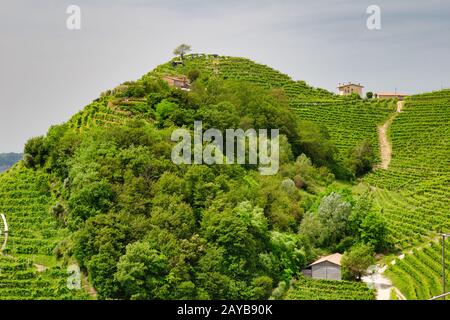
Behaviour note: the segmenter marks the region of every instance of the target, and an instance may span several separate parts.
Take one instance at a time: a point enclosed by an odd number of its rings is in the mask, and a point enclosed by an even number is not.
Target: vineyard
[[[301,119],[311,121],[327,128],[329,135],[343,157],[349,148],[353,147],[363,140],[369,140],[375,150],[378,150],[377,126],[388,118],[395,108],[394,104],[388,101],[379,101],[371,102],[360,100],[345,99],[323,89],[310,87],[303,81],[294,81],[290,77],[264,65],[255,63],[248,59],[233,57],[195,54],[185,56],[185,64],[173,66],[172,62],[160,65],[141,79],[137,83],[148,78],[157,79],[169,74],[173,75],[188,74],[189,70],[197,69],[207,76],[225,80],[236,80],[248,82],[266,89],[282,89],[288,98],[291,105],[297,112]],[[138,99],[132,100],[115,98],[115,94],[126,89],[127,85],[124,84],[104,95],[86,107],[68,122],[71,127],[82,130],[97,125],[103,126],[120,125],[124,123],[131,117],[136,117],[151,121],[151,117],[145,115],[145,112],[131,112],[130,110],[145,110],[145,99]]]
[[[390,278],[395,286],[405,295],[407,299],[428,299],[442,293],[442,284],[441,279],[442,271],[441,258],[442,260],[441,247],[441,243],[437,242],[433,242],[418,249],[413,249],[411,253],[405,255],[404,259],[397,259],[395,264],[390,266],[387,270],[386,273]],[[446,245],[447,289],[450,284],[449,278],[450,274],[450,240]]]
[[[290,77],[262,64],[258,64],[246,58],[194,54],[186,56],[184,65],[173,66],[171,62],[159,66],[144,77],[160,77],[167,74],[175,75],[182,74],[186,75],[191,69],[197,69],[201,72],[210,76],[225,80],[234,80],[245,81],[267,89],[283,89],[289,98],[332,98],[333,94],[323,89],[310,87],[303,81],[293,81]]]
[[[7,219],[9,227],[9,236],[6,249],[0,257],[0,299],[72,299],[89,298],[83,291],[72,291],[67,288],[67,269],[58,263],[54,257],[54,249],[65,235],[65,231],[58,226],[58,222],[49,212],[49,208],[52,201],[51,197],[47,194],[45,184],[40,176],[33,171],[23,168],[21,164],[0,176],[0,212],[4,213]]]
[[[374,193],[377,205],[388,223],[392,242],[400,248],[416,247],[402,259],[396,259],[396,263],[388,268],[387,274],[397,288],[409,299],[428,299],[442,292],[441,275],[441,246],[436,242],[423,246],[441,229],[446,230],[450,229],[450,131],[450,118],[449,114],[450,100],[450,89],[436,92],[409,97],[406,102],[403,111],[397,116],[390,129],[390,136],[393,149],[392,160],[388,170],[378,170],[366,177],[364,181],[376,187]],[[447,245],[447,267],[449,262],[449,249]]]
[[[371,102],[367,101],[351,100],[337,98],[333,100],[314,102],[309,101],[303,102],[299,99],[294,99],[290,102],[296,110],[301,119],[315,122],[326,127],[332,140],[340,152],[340,156],[344,155],[349,148],[353,147],[363,140],[369,140],[375,150],[379,150],[379,145],[377,131],[377,126],[386,120],[394,110],[394,104],[388,100]],[[379,158],[379,151],[376,156]]]
[[[349,148],[353,147],[363,140],[369,140],[375,150],[378,150],[377,126],[386,120],[395,109],[394,103],[386,100],[373,102],[358,100],[346,99],[335,95],[323,89],[310,87],[303,81],[294,81],[290,77],[267,66],[255,63],[248,59],[232,57],[207,55],[187,55],[184,65],[174,66],[170,63],[161,65],[144,77],[160,77],[167,74],[187,74],[189,70],[196,69],[213,77],[225,79],[245,81],[267,89],[282,89],[289,99],[290,104],[297,112],[301,119],[311,121],[326,127],[341,156],[345,154]]]
[[[378,188],[375,193],[377,202],[390,226],[394,240],[399,247],[405,247],[423,242],[433,232],[450,227],[450,151],[450,117],[448,112],[450,105],[450,90],[444,91],[415,96],[407,100],[403,112],[399,114],[391,126],[390,133],[393,149],[392,160],[388,170],[378,170],[365,178],[366,182]]]
[[[286,294],[285,299],[290,300],[375,300],[375,294],[373,290],[369,289],[365,283],[345,281],[319,280],[311,279],[303,277],[292,283],[290,288]]]
[[[388,170],[378,169],[363,178],[363,182],[373,193],[377,210],[387,222],[390,240],[396,249],[409,250],[403,259],[396,259],[396,263],[388,267],[386,274],[397,288],[409,299],[426,299],[441,293],[441,245],[435,241],[436,232],[442,229],[450,230],[450,117],[450,89],[409,97],[402,111],[396,116],[388,131],[392,148],[392,158]],[[67,265],[56,258],[57,246],[69,236],[69,231],[63,228],[51,212],[50,208],[56,201],[51,194],[45,173],[24,168],[23,164],[19,164],[0,176],[0,213],[5,213],[9,227],[9,237],[6,249],[0,257],[0,299],[87,299],[91,297],[83,290],[69,290],[67,286]],[[199,69],[203,76],[249,82],[267,89],[280,89],[284,91],[292,108],[302,120],[312,121],[326,128],[341,157],[350,149],[363,140],[369,140],[375,150],[379,150],[377,127],[388,119],[395,111],[395,102],[388,100],[364,100],[337,96],[325,90],[311,87],[302,81],[294,81],[290,77],[264,65],[256,64],[249,59],[195,54],[186,56],[184,64],[165,63],[144,76],[143,81],[147,78],[158,79],[165,75],[187,75],[190,70]],[[68,121],[67,126],[78,133],[99,126],[120,126],[132,118],[154,122],[154,114],[145,97],[127,97],[118,93],[128,89],[128,84],[123,84],[105,94],[87,106]],[[284,298],[304,300],[371,300],[375,298],[374,292],[363,283],[344,281],[315,280],[302,277],[292,282]],[[448,241],[446,260],[450,279],[450,241]],[[0,245],[4,241],[0,235]]]
[[[74,129],[81,131],[92,127],[101,126],[105,127],[114,126],[119,126],[124,124],[132,118],[137,119],[142,119],[148,121],[152,121],[151,117],[145,114],[129,111],[126,109],[133,109],[131,107],[145,109],[145,102],[140,99],[133,100],[123,99],[114,99],[114,96],[105,96],[98,99],[87,106],[81,111],[74,115],[68,122],[68,126]]]

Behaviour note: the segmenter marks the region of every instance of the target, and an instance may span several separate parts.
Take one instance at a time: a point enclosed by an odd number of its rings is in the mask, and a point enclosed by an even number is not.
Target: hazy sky
[[[410,93],[434,90],[450,86],[450,0],[330,0],[326,1],[204,0],[128,0],[52,0],[0,0],[0,152],[21,151],[28,137],[44,134],[50,125],[64,122],[73,114],[99,96],[100,92],[113,87],[127,80],[135,80],[159,64],[171,59],[174,47],[183,42],[191,44],[194,51],[246,57],[275,68],[298,80],[334,91],[338,82],[350,81],[363,83],[370,91],[399,91]],[[372,3],[381,7],[381,30],[369,31],[366,26],[367,8]],[[81,30],[69,31],[66,26],[68,5],[78,5],[81,9]]]

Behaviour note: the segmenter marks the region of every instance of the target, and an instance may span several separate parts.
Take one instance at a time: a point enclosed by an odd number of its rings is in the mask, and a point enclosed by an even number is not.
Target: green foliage
[[[342,268],[342,274],[343,278],[350,280],[354,280],[361,281],[361,278],[366,275],[368,267],[375,263],[374,251],[372,246],[363,244],[357,244],[348,251],[343,254],[341,262]]]
[[[40,137],[36,137],[29,140],[26,144],[24,148],[24,154],[28,155],[26,163],[29,168],[33,168],[37,166],[42,166],[45,162],[48,155],[48,149],[45,143],[45,138],[41,136]]]
[[[336,150],[330,139],[329,133],[325,127],[321,127],[314,123],[309,121],[300,121],[300,129],[301,148],[304,153],[311,158],[315,160],[316,164],[320,166],[328,165],[332,165],[334,162],[334,158]]]
[[[187,44],[182,44],[180,45],[174,49],[173,54],[181,56],[181,59],[183,59],[185,54],[191,51],[191,46]]]
[[[35,243],[21,242],[17,232],[18,250],[29,254],[54,252],[65,261],[75,258],[88,276],[100,299],[267,299],[277,283],[299,277],[303,268],[316,257],[318,246],[326,250],[338,247],[344,250],[358,240],[375,244],[380,224],[375,215],[358,215],[352,228],[350,216],[352,201],[350,193],[331,193],[335,177],[351,176],[342,159],[342,153],[366,137],[365,130],[369,128],[367,136],[371,142],[373,125],[390,112],[388,107],[350,99],[341,99],[326,91],[309,87],[303,81],[296,82],[268,67],[255,64],[246,59],[187,55],[186,48],[178,52],[184,63],[164,64],[135,82],[127,82],[104,94],[65,124],[52,127],[46,136],[30,140],[25,149],[27,167],[36,168],[34,182],[46,199],[34,198],[35,194],[2,198],[6,210],[33,198],[33,206],[20,208],[32,213],[40,200],[48,231],[39,232]],[[169,140],[173,129],[184,127],[191,130],[194,120],[202,120],[205,128],[280,129],[280,172],[273,176],[260,177],[254,165],[221,166],[217,165],[174,165],[170,159],[173,143]],[[337,114],[361,122],[356,134],[339,140],[342,131],[331,125],[327,114]],[[189,92],[169,87],[160,77],[166,75],[188,75],[194,83]],[[353,289],[343,289],[345,297],[354,297]],[[324,126],[318,124],[317,116],[324,112]],[[323,297],[335,297],[320,285]],[[316,288],[310,297],[322,297]],[[361,117],[356,116],[356,107],[363,111]],[[302,122],[292,108],[299,111]],[[276,296],[284,296],[285,288]],[[301,298],[303,293],[291,296]],[[318,105],[311,104],[315,98]]]
[[[132,299],[156,299],[161,298],[159,288],[164,285],[165,279],[169,270],[169,261],[165,256],[154,249],[147,243],[136,242],[127,246],[126,250],[126,254],[121,257],[117,265],[117,271],[115,277],[119,283],[126,297]]]
[[[351,204],[342,200],[342,198],[339,194],[335,193],[331,193],[328,197],[323,198],[318,209],[318,218],[324,228],[323,233],[324,243],[329,244],[336,243],[346,235],[348,229],[347,222],[351,212]]]
[[[268,269],[277,274],[281,279],[288,280],[301,273],[301,270],[306,266],[307,262],[311,260],[312,256],[311,248],[309,242],[300,236],[295,234],[290,234],[273,231],[271,234],[270,243],[272,251],[272,255],[269,257],[274,261],[278,261],[276,265],[271,265]]]
[[[195,81],[199,78],[201,74],[199,70],[197,69],[193,69],[188,72],[188,77],[191,82],[191,83]]]
[[[374,249],[378,252],[388,247],[388,231],[386,223],[380,216],[380,215],[374,212],[369,212],[362,222],[360,226],[360,234],[362,242],[363,242],[374,247]]]
[[[168,101],[169,100],[164,100],[162,101],[156,105],[156,111],[158,118],[159,121],[163,121],[169,117],[177,108],[178,107],[176,103]]]
[[[0,176],[0,212],[5,214],[9,227],[9,236],[6,248],[0,258],[0,300],[28,300],[37,299],[42,300],[89,299],[89,295],[83,290],[70,290],[67,286],[67,277],[66,266],[63,261],[57,261],[53,255],[54,250],[58,247],[60,241],[69,235],[60,229],[60,224],[56,221],[49,209],[50,204],[55,204],[44,186],[49,183],[49,178],[44,172],[27,169],[20,163],[6,173]],[[46,270],[41,272],[36,271],[35,263],[45,266]],[[3,232],[0,239],[3,245]],[[3,229],[3,222],[0,221],[1,229]]]
[[[349,150],[347,159],[346,160],[348,168],[350,168],[353,174],[357,177],[364,175],[371,171],[376,160],[375,153],[369,141],[366,140],[361,142],[353,148]]]
[[[358,200],[355,205],[349,218],[350,226],[352,230],[352,234],[357,238],[357,240],[372,246],[376,252],[380,252],[390,247],[389,236],[389,232],[386,222],[381,215],[374,210],[373,201],[373,197],[368,193],[364,193]]]
[[[84,185],[83,188],[76,192],[72,193],[68,201],[69,207],[71,211],[71,215],[73,219],[80,219],[85,220],[90,217],[94,216],[99,213],[107,211],[111,208],[115,197],[114,191],[109,183],[103,180],[102,181],[94,182]]]

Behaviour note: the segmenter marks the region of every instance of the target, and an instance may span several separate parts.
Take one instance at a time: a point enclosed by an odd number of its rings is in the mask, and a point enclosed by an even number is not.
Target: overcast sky
[[[371,91],[398,91],[413,93],[434,90],[450,86],[450,0],[330,0],[326,1],[208,0],[121,0],[28,0],[0,0],[0,152],[21,151],[28,137],[44,134],[50,125],[64,122],[73,114],[99,96],[100,92],[113,87],[127,80],[135,80],[158,65],[172,58],[172,50],[182,42],[190,43],[194,51],[246,57],[268,65],[289,75],[296,80],[304,80],[312,85],[335,91],[337,83],[347,81],[359,82]],[[78,5],[81,9],[81,30],[69,31],[66,26],[68,5]],[[381,8],[381,30],[367,30],[367,7],[374,4]]]

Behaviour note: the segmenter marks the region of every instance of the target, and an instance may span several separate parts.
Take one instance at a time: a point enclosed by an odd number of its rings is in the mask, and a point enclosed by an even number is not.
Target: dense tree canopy
[[[367,208],[354,206],[355,202],[333,185],[338,171],[337,152],[325,128],[310,122],[300,122],[292,111],[282,91],[262,88],[245,82],[209,79],[194,71],[189,75],[193,83],[190,93],[170,87],[162,81],[145,77],[139,81],[127,83],[104,95],[89,107],[94,110],[100,103],[119,108],[131,118],[119,125],[93,127],[78,131],[68,124],[52,127],[46,136],[30,139],[25,148],[29,167],[43,170],[49,174],[59,204],[53,208],[53,214],[73,233],[64,254],[75,257],[88,275],[100,298],[145,299],[267,299],[277,284],[301,275],[301,270],[323,250],[346,249],[356,243],[368,243],[380,249],[384,245],[378,235],[386,233],[383,222]],[[174,144],[169,138],[173,130],[182,127],[192,131],[194,120],[202,120],[204,129],[215,128],[223,131],[229,128],[280,129],[280,171],[274,176],[261,176],[255,165],[175,165],[171,160],[171,151]]]

